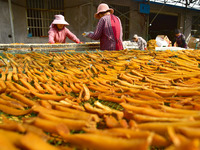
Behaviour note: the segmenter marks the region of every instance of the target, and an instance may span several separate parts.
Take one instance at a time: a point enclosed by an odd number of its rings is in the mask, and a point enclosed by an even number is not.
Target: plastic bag
[[[156,45],[159,47],[168,47],[169,43],[162,37],[161,36],[157,36],[156,39]]]

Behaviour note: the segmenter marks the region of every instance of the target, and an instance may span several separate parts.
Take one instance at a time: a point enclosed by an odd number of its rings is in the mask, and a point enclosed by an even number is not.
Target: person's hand
[[[84,43],[80,41],[78,42],[76,43],[78,44],[82,44]]]
[[[91,31],[87,32],[85,32],[81,34],[85,37],[87,37],[91,32],[91,34],[95,33]]]

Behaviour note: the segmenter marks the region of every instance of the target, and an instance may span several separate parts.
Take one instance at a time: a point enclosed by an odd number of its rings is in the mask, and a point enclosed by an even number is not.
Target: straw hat
[[[65,19],[63,15],[55,15],[55,18],[53,22],[51,23],[54,24],[58,24],[69,25],[69,23],[65,21]]]
[[[97,11],[97,13],[95,13],[94,17],[98,19],[100,19],[99,13],[103,12],[110,11],[111,15],[112,13],[113,15],[114,11],[111,7],[110,9],[109,6],[107,4],[103,3],[102,3],[98,6]]]

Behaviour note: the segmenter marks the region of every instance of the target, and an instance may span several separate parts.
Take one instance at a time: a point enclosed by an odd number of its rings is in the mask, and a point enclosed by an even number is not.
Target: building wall
[[[10,35],[12,35],[10,23],[9,11],[8,7],[9,8],[8,2],[4,1],[0,1],[0,21],[1,19],[0,24],[0,43],[11,43],[12,41],[11,37],[10,39],[9,36]]]
[[[91,39],[87,39],[81,35],[84,32],[93,30],[92,21],[93,23],[93,18],[91,18],[91,13],[92,15],[93,10],[91,10],[91,8],[94,9],[91,5],[92,4],[87,2],[89,1],[87,1],[83,3],[74,4],[70,6],[68,3],[65,3],[66,5],[64,13],[65,15],[66,20],[70,25],[66,27],[73,33],[82,41],[84,42],[87,41],[92,41]],[[67,41],[69,41],[70,42],[68,38]]]
[[[37,37],[28,37],[27,35],[27,31],[26,12],[26,0],[12,0],[12,5],[13,19],[14,29],[15,39],[15,43],[46,43],[48,42],[48,38],[42,37],[43,38]],[[10,36],[8,35],[12,35],[10,19],[8,0],[0,0],[0,23],[0,28],[1,26],[0,33],[0,43],[13,43],[13,39],[8,37]]]
[[[88,0],[81,0],[77,1],[65,0],[65,7],[64,11],[66,20],[71,25],[67,26],[82,42],[92,41],[91,39],[85,38],[81,35],[85,31],[91,31],[95,30],[98,20],[94,18],[94,13],[96,13],[97,6],[98,6],[100,1]],[[12,0],[12,6],[14,26],[15,40],[16,43],[48,43],[48,37],[28,37],[27,34],[26,10],[26,0]],[[123,1],[119,0],[107,0],[106,2],[110,5],[114,4],[117,5],[126,6],[130,7],[129,33],[129,38],[130,40],[134,33],[145,38],[147,37],[146,32],[147,34],[147,18],[148,16],[139,12],[139,3],[132,0]],[[199,11],[187,11],[186,13],[184,8],[181,8],[165,6],[160,10],[162,5],[151,4],[150,11],[152,12],[156,12],[160,11],[160,13],[171,14],[179,16],[179,21],[177,28],[180,28],[181,30],[186,29],[184,33],[186,37],[190,34],[191,30],[191,24],[192,16],[199,16]],[[12,35],[10,20],[9,9],[8,4],[8,0],[0,0],[0,25],[1,29],[0,30],[0,43],[12,43],[12,38],[8,35]],[[66,42],[72,42],[68,38]],[[184,22],[185,17],[186,18],[185,25]]]
[[[13,19],[14,25],[15,41],[17,43],[26,43],[27,39],[27,31],[26,14],[25,4],[25,0],[21,0],[20,2],[22,3],[19,3],[19,1],[14,1],[16,2],[12,3]]]
[[[145,40],[147,37],[146,35],[147,31],[147,27],[146,29],[147,25],[146,22],[145,22],[148,16],[145,14],[141,14],[139,11],[139,3],[136,3],[132,2],[131,7],[130,22],[131,22],[130,27],[130,39],[132,38],[134,34],[138,34],[136,35],[143,37]]]

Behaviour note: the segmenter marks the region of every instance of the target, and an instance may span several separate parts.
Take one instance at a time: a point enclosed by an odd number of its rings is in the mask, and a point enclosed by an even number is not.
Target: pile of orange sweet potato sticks
[[[115,150],[131,150],[135,149],[139,150],[154,149],[179,150],[200,150],[200,70],[199,66],[200,58],[200,50],[171,51],[155,52],[150,53],[142,51],[133,50],[125,51],[99,51],[83,53],[48,53],[50,54],[32,52],[25,54],[16,54],[4,53],[4,58],[0,58],[3,63],[0,68],[0,110],[1,114],[0,133],[0,149],[19,150],[70,150],[74,149]],[[107,106],[105,102],[118,106],[118,107]]]

